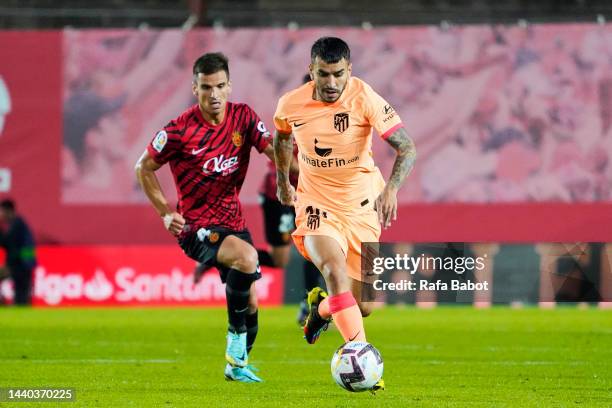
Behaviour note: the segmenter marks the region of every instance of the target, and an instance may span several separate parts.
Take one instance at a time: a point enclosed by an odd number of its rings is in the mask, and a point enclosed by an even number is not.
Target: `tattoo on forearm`
[[[277,183],[289,183],[289,171],[293,153],[293,138],[292,134],[285,134],[277,133],[273,143],[277,176]]]
[[[404,128],[398,128],[386,141],[396,150],[397,154],[389,180],[389,184],[398,189],[399,189],[401,185],[414,166],[416,159],[416,149],[413,141]]]

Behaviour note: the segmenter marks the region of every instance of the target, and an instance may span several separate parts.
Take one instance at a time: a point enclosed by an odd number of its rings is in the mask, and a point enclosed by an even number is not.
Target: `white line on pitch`
[[[41,364],[68,364],[72,363],[81,364],[158,364],[163,364],[176,363],[178,360],[170,359],[22,359],[17,358],[13,359],[0,359],[3,362],[27,362]]]

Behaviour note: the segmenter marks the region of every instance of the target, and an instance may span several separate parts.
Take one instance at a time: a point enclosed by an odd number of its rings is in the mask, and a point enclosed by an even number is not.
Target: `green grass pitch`
[[[387,390],[374,397],[368,393],[352,394],[341,389],[332,381],[329,365],[333,352],[342,343],[339,332],[329,329],[313,347],[306,344],[295,321],[295,306],[260,310],[260,333],[250,361],[261,370],[263,385],[224,382],[225,313],[223,309],[0,309],[0,387],[72,387],[76,389],[76,402],[56,403],[0,403],[4,407],[34,406],[89,407],[283,407],[426,406],[541,407],[612,406],[612,311],[564,307],[553,310],[496,308],[481,310],[465,307],[441,307],[430,310],[388,307],[377,311],[366,320],[367,339],[380,350],[384,359]]]

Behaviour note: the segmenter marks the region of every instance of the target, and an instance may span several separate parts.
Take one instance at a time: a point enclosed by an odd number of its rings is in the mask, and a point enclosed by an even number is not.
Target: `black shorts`
[[[295,229],[295,207],[282,205],[279,201],[271,199],[262,195],[261,198],[262,200],[261,205],[263,210],[266,242],[273,246],[283,246],[290,244],[291,234]]]
[[[221,244],[227,236],[233,235],[247,242],[253,247],[252,237],[248,229],[237,231],[221,227],[210,227],[187,232],[182,234],[178,241],[185,254],[206,267],[204,268],[216,267],[219,271],[222,282],[225,283],[228,272],[230,268],[217,262],[217,254]],[[258,267],[255,280],[259,279],[261,275]]]

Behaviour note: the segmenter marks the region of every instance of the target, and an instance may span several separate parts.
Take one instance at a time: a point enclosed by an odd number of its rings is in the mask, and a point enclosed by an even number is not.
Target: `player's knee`
[[[249,247],[249,249],[246,249],[240,253],[238,257],[234,261],[232,265],[233,268],[247,273],[255,273],[258,263],[258,256],[256,251],[253,247]]]

